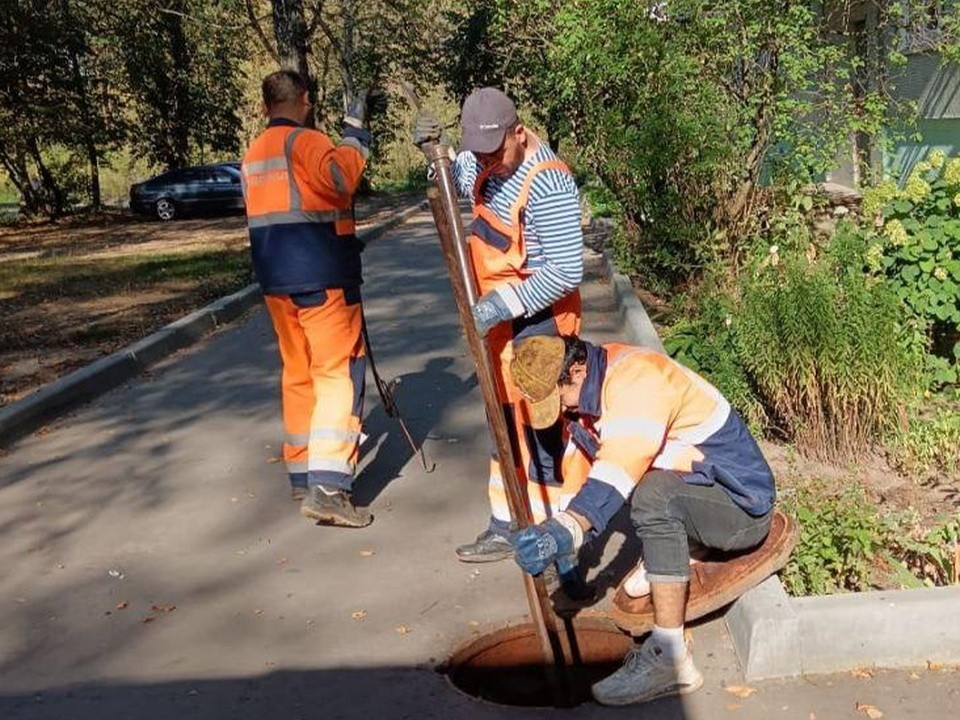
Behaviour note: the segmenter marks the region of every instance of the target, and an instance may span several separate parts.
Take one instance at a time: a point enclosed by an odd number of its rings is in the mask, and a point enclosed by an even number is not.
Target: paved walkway
[[[456,562],[451,550],[477,532],[486,520],[485,469],[488,444],[481,404],[430,217],[422,212],[366,250],[366,310],[379,366],[385,377],[402,376],[399,402],[416,437],[423,439],[437,470],[426,475],[370,391],[367,440],[357,497],[372,506],[377,521],[364,531],[318,528],[301,518],[288,497],[279,455],[278,360],[268,319],[261,310],[127,385],[15,446],[0,463],[0,719],[324,718],[473,718],[544,717],[557,711],[496,707],[461,695],[432,669],[464,640],[527,612],[519,572],[511,562],[470,567]],[[758,684],[752,697],[735,697],[724,686],[742,684],[739,668],[721,619],[696,626],[697,657],[707,677],[704,689],[689,697],[621,711],[586,704],[565,713],[570,717],[721,718],[868,718],[856,704],[878,707],[886,718],[953,719],[960,696],[960,674],[926,669],[860,678],[847,675]],[[594,277],[585,287],[587,336],[606,341],[619,335],[609,288]],[[617,553],[615,537],[603,562]],[[600,574],[613,583],[615,571]]]

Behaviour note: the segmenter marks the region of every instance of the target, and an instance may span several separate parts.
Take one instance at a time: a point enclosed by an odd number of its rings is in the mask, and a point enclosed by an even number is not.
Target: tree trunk
[[[310,73],[307,58],[308,51],[307,42],[307,30],[303,4],[303,0],[271,0],[275,36],[280,63],[283,68],[296,70],[307,83],[310,101],[315,111],[307,118],[308,127],[315,127],[315,120],[317,95],[316,84]]]
[[[40,190],[43,196],[40,200],[42,204],[41,211],[52,219],[60,216],[65,209],[66,199],[62,190],[56,180],[43,161],[39,148],[35,139],[30,137],[28,144],[28,151],[37,168],[41,183]]]
[[[190,94],[190,56],[188,42],[183,25],[183,16],[179,14],[165,13],[165,21],[168,25],[173,69],[171,80],[172,92],[172,116],[170,146],[170,156],[167,163],[173,168],[185,167],[189,162],[189,149],[190,125],[194,117],[193,103]],[[179,0],[172,5],[179,12],[184,14],[187,10],[183,0]]]

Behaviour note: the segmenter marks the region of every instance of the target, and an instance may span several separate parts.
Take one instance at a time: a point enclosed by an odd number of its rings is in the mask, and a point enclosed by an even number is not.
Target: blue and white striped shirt
[[[539,173],[532,182],[525,211],[524,237],[527,254],[526,268],[533,273],[515,288],[528,316],[552,305],[578,288],[583,276],[583,240],[578,190],[572,176],[566,172],[550,169]],[[505,223],[510,224],[512,220],[510,213],[530,169],[541,162],[558,158],[546,143],[541,142],[540,148],[508,178],[489,176],[483,189],[484,203]],[[459,196],[472,199],[475,180],[483,170],[471,152],[461,152],[453,164],[454,178]]]

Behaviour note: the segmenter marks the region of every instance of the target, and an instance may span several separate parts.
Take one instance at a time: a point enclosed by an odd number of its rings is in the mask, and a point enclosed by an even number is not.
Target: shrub
[[[876,219],[877,228],[869,233],[870,246],[865,255],[870,269],[885,276],[907,308],[911,317],[925,336],[932,351],[928,366],[930,383],[934,386],[957,382],[960,356],[960,158],[947,159],[942,152],[934,151],[927,160],[917,164],[901,190],[888,180],[867,192],[863,208]]]
[[[939,475],[952,475],[960,471],[960,456],[956,450],[960,445],[960,412],[941,407],[932,417],[919,417],[914,420],[906,431],[901,430],[897,432],[889,446],[888,457],[892,465],[903,472],[921,481]]]

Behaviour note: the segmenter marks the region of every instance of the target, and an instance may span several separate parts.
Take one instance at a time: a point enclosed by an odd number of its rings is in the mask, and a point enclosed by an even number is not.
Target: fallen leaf
[[[361,550],[359,554],[363,557],[370,557],[374,555],[375,555],[375,551],[371,550]]]
[[[735,685],[731,686],[728,686],[724,689],[729,693],[741,698],[747,698],[758,691],[754,688],[740,685]]]
[[[361,620],[365,618],[368,612],[364,610],[359,610],[351,613],[351,617],[356,620]]]
[[[927,661],[927,669],[933,671],[938,671],[943,669],[943,664],[938,662],[932,661]]]
[[[123,610],[127,608],[129,604],[127,601],[124,600],[119,602],[116,605],[116,609],[119,610]]]
[[[410,630],[407,626],[403,625],[396,627],[396,630],[399,634],[404,635],[409,634]]]
[[[863,713],[873,720],[878,720],[883,717],[883,712],[875,706],[868,704],[864,704],[857,702],[856,707],[857,711]]]
[[[908,676],[909,680],[919,680],[920,676],[915,672],[910,672]]]
[[[472,620],[467,623],[472,627],[477,627],[481,624],[478,621]]]
[[[149,623],[154,621],[155,617],[151,616],[147,616],[142,619],[142,623]]]
[[[151,606],[151,609],[157,612],[165,612],[169,613],[175,610],[177,606],[173,604],[155,604]]]
[[[259,608],[254,610],[254,614],[259,617],[264,615],[264,610]]]
[[[873,672],[869,670],[861,668],[856,668],[850,671],[852,676],[859,679],[869,679],[873,677]]]
[[[266,458],[266,462],[271,464],[280,462],[282,458],[274,456],[273,456]]]

